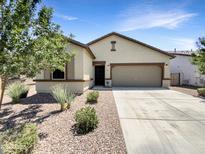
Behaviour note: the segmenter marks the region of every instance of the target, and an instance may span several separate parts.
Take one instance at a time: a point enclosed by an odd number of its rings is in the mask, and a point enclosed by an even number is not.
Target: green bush
[[[198,88],[197,91],[200,96],[205,96],[205,88]]]
[[[76,111],[75,115],[74,119],[75,117],[76,125],[76,129],[77,133],[82,134],[88,133],[89,132],[95,129],[97,126],[99,122],[98,117],[97,117],[95,109],[90,107],[87,107],[83,108],[79,109],[81,110]]]
[[[99,92],[97,91],[93,91],[89,93],[88,92],[87,98],[87,102],[92,102],[90,103],[94,102],[97,102],[97,100],[99,96]]]
[[[13,103],[18,103],[20,102],[20,98],[22,98],[22,97],[27,95],[29,88],[24,84],[20,82],[15,82],[11,84],[7,87],[7,93],[9,96],[10,97],[11,97]]]
[[[38,138],[37,129],[36,125],[32,123],[27,123],[19,127],[8,130],[7,131],[0,134],[0,141],[2,145],[2,149],[5,154],[21,154],[30,153],[34,146],[37,142]]]
[[[57,85],[53,87],[52,88],[52,92],[53,96],[56,100],[61,106],[61,111],[63,111],[70,108],[70,105],[71,103],[74,99],[74,93],[73,95],[70,91],[69,93],[66,88],[61,85]]]

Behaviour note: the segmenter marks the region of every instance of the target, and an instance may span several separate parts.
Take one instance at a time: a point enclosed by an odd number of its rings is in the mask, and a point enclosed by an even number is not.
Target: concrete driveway
[[[205,100],[175,91],[157,88],[113,88],[113,92],[118,111],[119,116],[121,125],[127,148],[128,154],[171,154],[175,153],[180,154],[205,154]]]

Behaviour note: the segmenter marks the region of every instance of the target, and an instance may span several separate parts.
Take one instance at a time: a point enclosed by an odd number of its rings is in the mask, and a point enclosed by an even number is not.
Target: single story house
[[[42,71],[35,79],[36,83],[36,88],[37,92],[50,92],[52,86],[60,83],[67,87],[70,91],[81,93],[87,89],[92,87],[96,85],[101,86],[114,87],[112,86],[121,87],[128,87],[132,86],[141,87],[169,87],[170,83],[170,72],[169,68],[170,64],[170,59],[175,57],[171,54],[149,45],[134,39],[115,32],[112,32],[88,43],[84,44],[74,40],[70,40],[69,48],[75,52],[75,56],[70,63],[65,65],[65,69],[64,73],[59,70],[53,71],[55,72],[50,72],[47,70]]]
[[[205,75],[201,75],[198,70],[197,66],[192,64],[192,60],[191,55],[192,52],[188,51],[176,51],[172,53],[175,57],[175,58],[170,61],[171,82],[171,85],[176,86],[184,85],[199,86],[205,86]]]

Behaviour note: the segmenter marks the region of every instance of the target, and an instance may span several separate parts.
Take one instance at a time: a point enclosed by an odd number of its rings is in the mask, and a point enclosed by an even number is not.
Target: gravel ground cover
[[[12,127],[20,123],[31,121],[36,123],[38,127],[39,135],[39,141],[33,152],[35,154],[65,154],[74,153],[78,154],[97,153],[103,154],[108,153],[115,153],[120,154],[126,153],[125,145],[121,129],[117,111],[114,100],[113,95],[111,90],[106,90],[100,91],[100,95],[98,103],[90,105],[95,108],[100,121],[98,128],[91,132],[85,135],[79,135],[74,132],[73,127],[75,123],[74,119],[74,115],[75,111],[83,107],[87,106],[86,101],[86,94],[91,90],[87,90],[83,95],[77,96],[75,100],[72,104],[70,109],[64,112],[59,112],[60,105],[56,104],[51,95],[43,94],[33,94],[30,92],[28,98],[22,100],[23,103],[14,105],[8,103],[9,99],[5,98],[4,100],[4,104],[0,113],[0,132],[10,127]]]

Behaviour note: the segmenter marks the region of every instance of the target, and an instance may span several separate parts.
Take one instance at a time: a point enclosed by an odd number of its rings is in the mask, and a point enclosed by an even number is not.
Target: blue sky
[[[75,39],[83,43],[86,43],[103,35],[113,31],[118,32],[164,50],[172,50],[175,48],[178,50],[188,50],[196,48],[195,43],[198,37],[205,36],[205,0],[131,0],[44,0],[43,4],[54,8],[54,15],[53,20],[60,25],[65,34],[67,35],[71,33],[75,35]]]

